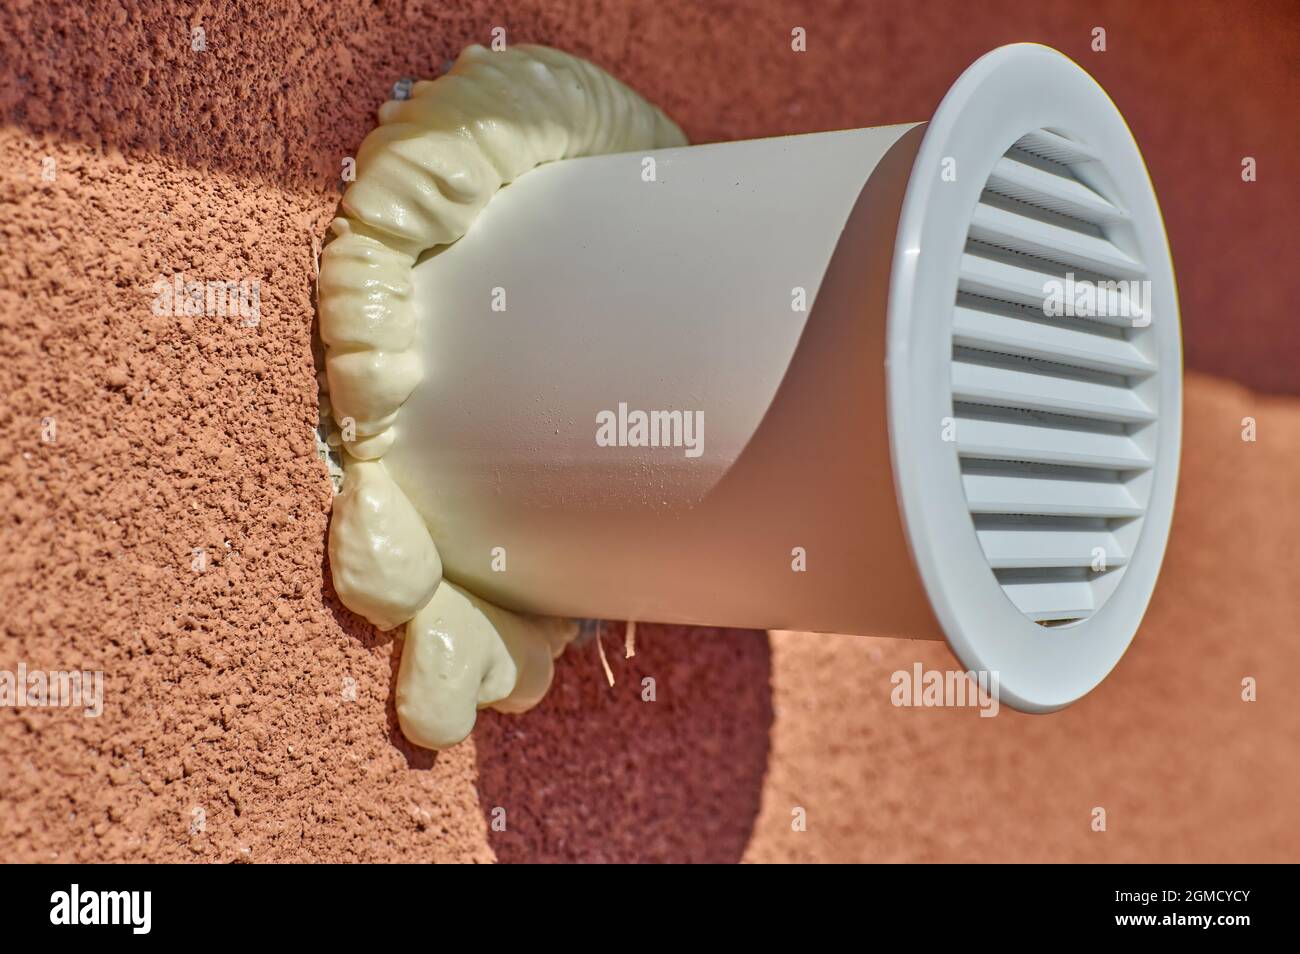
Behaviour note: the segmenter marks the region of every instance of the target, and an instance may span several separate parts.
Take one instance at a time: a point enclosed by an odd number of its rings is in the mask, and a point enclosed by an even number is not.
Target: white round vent
[[[1181,349],[1174,279],[1163,225],[1145,166],[1126,124],[1103,90],[1069,59],[1042,46],[1023,44],[998,49],[973,65],[952,88],[927,129],[905,197],[895,250],[889,314],[890,425],[897,486],[914,558],[948,640],[967,667],[1000,672],[1001,693],[1015,706],[1041,712],[1065,706],[1097,684],[1116,663],[1134,634],[1152,592],[1170,524],[1180,440]],[[939,420],[945,425],[945,441],[930,440]]]

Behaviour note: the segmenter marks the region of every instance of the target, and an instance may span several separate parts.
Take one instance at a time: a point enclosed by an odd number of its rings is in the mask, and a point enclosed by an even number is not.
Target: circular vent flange
[[[1058,52],[1034,43],[996,49],[972,65],[950,89],[926,130],[904,197],[892,263],[887,336],[888,419],[895,486],[913,559],[949,645],[967,669],[997,672],[1003,701],[1027,711],[1050,711],[1070,704],[1098,684],[1122,656],[1143,617],[1160,568],[1172,514],[1181,433],[1181,337],[1172,265],[1159,208],[1138,147],[1113,102],[1087,73]]]

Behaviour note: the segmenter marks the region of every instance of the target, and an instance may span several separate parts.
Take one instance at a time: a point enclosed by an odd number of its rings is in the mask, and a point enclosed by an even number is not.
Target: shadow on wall
[[[554,684],[540,706],[521,716],[483,710],[470,740],[477,754],[478,795],[491,845],[500,861],[674,862],[735,863],[747,848],[758,815],[767,768],[773,719],[771,651],[766,631],[641,624],[637,629],[635,657],[625,658],[625,624],[605,621],[601,637],[616,685],[609,687],[593,639],[571,645],[557,662]],[[397,631],[382,632],[344,606],[334,591],[327,553],[322,560],[321,598],[345,634],[369,650],[389,643],[388,738],[412,770],[432,769],[440,754],[411,744],[401,733],[396,711],[396,686],[402,643]]]
[[[570,648],[558,663],[555,683],[540,707],[521,717],[484,712],[472,737],[477,751],[479,799],[496,856],[502,862],[737,862],[746,850],[759,812],[773,719],[770,645],[765,631],[642,625],[638,628],[635,657],[624,659],[624,624],[605,623],[601,635],[616,685],[608,686],[594,640]],[[642,698],[653,688],[653,702]]]

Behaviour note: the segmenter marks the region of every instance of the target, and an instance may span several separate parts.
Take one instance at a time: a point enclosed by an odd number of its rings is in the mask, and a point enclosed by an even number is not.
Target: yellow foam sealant
[[[553,679],[553,661],[578,631],[573,621],[523,616],[492,605],[443,579],[436,543],[423,519],[383,466],[401,407],[423,378],[411,270],[423,252],[458,241],[494,193],[537,165],[560,159],[685,145],[682,131],[658,109],[593,64],[544,46],[520,45],[497,53],[476,45],[466,48],[446,75],[414,84],[409,100],[386,102],[379,111],[379,126],[366,137],[357,155],[357,177],[347,190],[321,257],[319,280],[320,336],[325,349],[325,400],[337,430],[331,440],[341,446],[344,480],[334,504],[328,548],[335,588],[344,604],[384,630],[407,624],[397,687],[397,713],[403,734],[415,744],[437,749],[453,745],[470,734],[480,707],[520,713],[540,701]]]

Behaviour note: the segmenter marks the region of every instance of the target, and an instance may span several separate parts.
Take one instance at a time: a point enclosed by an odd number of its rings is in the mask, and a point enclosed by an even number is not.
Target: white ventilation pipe
[[[405,404],[384,464],[430,526],[447,578],[507,608],[539,614],[946,639],[967,669],[998,671],[1003,702],[1045,712],[1075,701],[1109,673],[1134,635],[1154,587],[1170,524],[1180,443],[1181,347],[1173,273],[1160,213],[1141,155],[1115,105],[1082,69],[1048,47],[1021,44],[990,52],[960,76],[929,123],[565,160],[536,169],[496,195],[463,238],[415,267],[425,378]],[[1082,308],[1090,286],[1109,307],[1084,317],[1048,315],[1058,289]],[[638,446],[638,411],[671,446]]]

